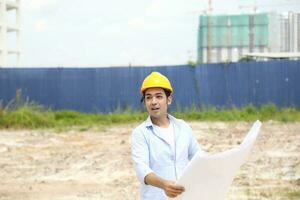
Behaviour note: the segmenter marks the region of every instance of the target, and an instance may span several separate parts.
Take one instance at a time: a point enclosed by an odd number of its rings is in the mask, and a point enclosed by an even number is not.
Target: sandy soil
[[[26,130],[0,130],[0,200],[20,199],[29,200],[33,199],[46,200],[91,200],[95,199],[114,200],[138,199],[138,190],[139,184],[134,174],[130,156],[130,139],[131,131],[138,124],[130,124],[111,127],[98,131],[96,127],[85,130],[76,129],[60,133],[49,130],[30,131]],[[264,123],[260,134],[250,155],[236,177],[226,199],[252,199],[300,199],[300,123],[282,123],[269,121]],[[240,143],[248,131],[252,124],[244,122],[190,122],[196,136],[203,149],[211,153],[219,152],[232,148]]]

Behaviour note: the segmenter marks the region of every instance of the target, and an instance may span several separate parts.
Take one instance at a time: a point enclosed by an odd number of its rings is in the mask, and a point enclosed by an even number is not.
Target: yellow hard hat
[[[140,91],[142,95],[144,91],[149,88],[158,87],[169,90],[172,94],[173,90],[171,84],[167,77],[158,72],[153,72],[145,78],[142,85]]]

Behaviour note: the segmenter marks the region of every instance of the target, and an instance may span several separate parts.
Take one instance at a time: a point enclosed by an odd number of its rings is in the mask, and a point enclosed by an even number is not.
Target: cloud
[[[48,24],[46,20],[44,19],[40,19],[36,21],[34,25],[34,29],[38,32],[42,32],[47,30],[48,28]]]
[[[165,1],[157,0],[153,0],[155,1],[151,1],[151,2],[146,9],[145,15],[148,17],[155,17],[160,19],[165,18],[174,18],[181,17],[185,15],[186,15],[186,10],[190,10],[194,8],[194,9],[198,7],[200,5],[201,8],[201,0],[199,4],[198,1],[193,0],[189,0],[188,3],[186,1],[180,0],[163,0]]]
[[[130,27],[137,28],[145,28],[146,24],[145,20],[141,18],[135,18],[137,19],[133,19],[128,22],[128,24]]]
[[[137,16],[128,21],[128,27],[137,29],[142,30],[159,31],[174,30],[178,27],[182,26],[182,24],[189,24],[194,20],[191,19],[191,15],[187,15],[187,11],[192,10],[193,7],[198,4],[195,0],[190,0],[188,4],[186,1],[180,0],[163,0],[165,1],[158,0],[154,0],[146,5],[142,15]],[[194,19],[198,19],[195,16]]]
[[[129,20],[127,24],[128,28],[130,29],[134,29],[138,32],[149,31],[154,31],[163,30],[168,28],[172,25],[165,20],[161,21],[154,20],[156,19],[140,18],[134,18],[136,19]]]
[[[30,12],[40,12],[51,9],[55,9],[59,3],[59,0],[30,0],[25,2],[22,5],[24,9]]]
[[[152,1],[150,5],[148,7],[146,11],[146,14],[149,15],[156,15],[162,13],[162,12],[164,9],[164,3],[163,1],[159,1],[155,0],[156,1]]]

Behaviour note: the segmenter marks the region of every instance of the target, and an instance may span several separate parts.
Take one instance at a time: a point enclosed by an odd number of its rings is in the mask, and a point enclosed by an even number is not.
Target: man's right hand
[[[155,174],[153,173],[149,173],[149,174],[145,176],[144,180],[145,184],[148,184],[163,189],[166,195],[171,198],[174,198],[181,194],[181,193],[185,191],[185,188],[181,186],[175,184],[175,182],[173,181],[166,180],[161,178]]]
[[[185,191],[185,188],[181,186],[175,184],[175,182],[171,181],[164,181],[163,188],[163,189],[165,192],[165,194],[169,197],[174,198],[181,194],[181,193]]]

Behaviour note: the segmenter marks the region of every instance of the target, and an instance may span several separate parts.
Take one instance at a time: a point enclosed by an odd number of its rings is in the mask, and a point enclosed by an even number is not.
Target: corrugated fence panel
[[[139,88],[144,78],[152,71],[158,71],[168,76],[173,85],[174,91],[174,98],[171,109],[195,106],[239,107],[251,104],[259,106],[269,103],[273,103],[280,107],[295,107],[300,108],[300,61],[294,61],[283,60],[279,61],[217,64],[202,65],[195,67],[186,65],[178,66],[142,67],[95,68],[26,68],[20,69],[12,68],[0,69],[0,99],[4,105],[14,98],[17,89],[21,89],[24,98],[55,109],[70,109],[87,112],[110,112],[125,108],[141,109],[143,106],[140,100]]]

